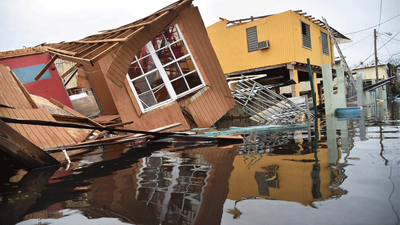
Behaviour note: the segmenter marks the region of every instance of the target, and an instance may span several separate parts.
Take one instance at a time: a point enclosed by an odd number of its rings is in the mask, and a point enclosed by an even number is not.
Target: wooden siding
[[[24,93],[21,88],[17,85],[17,82],[12,75],[8,67],[6,67],[0,64],[0,78],[1,82],[0,95],[0,107],[2,106],[1,105],[9,107],[20,108],[32,108],[31,104],[30,103],[27,98],[23,97]]]
[[[57,147],[76,143],[66,131],[64,128],[56,127],[29,125],[6,123],[10,126],[40,148],[46,148]],[[22,109],[0,108],[0,116],[12,118],[17,118],[35,120],[50,121],[57,122],[46,109]]]
[[[85,66],[86,71],[87,69],[88,76],[93,87],[94,92],[95,92],[99,102],[105,115],[110,115],[117,114],[118,112],[115,105],[110,92],[107,86],[107,84],[105,78],[101,69],[99,63],[94,63],[94,66]]]
[[[208,27],[207,30],[208,34],[225,74],[262,67],[283,64],[283,63],[298,62],[306,63],[306,59],[310,58],[312,64],[321,66],[324,62],[329,64],[332,54],[322,56],[322,51],[319,37],[321,30],[326,33],[328,32],[320,26],[313,23],[303,16],[293,11],[287,11],[282,13],[266,17],[250,22],[235,26],[227,27],[226,21],[220,21]],[[246,29],[257,25],[258,42],[269,40],[270,45],[270,49],[259,50],[252,52],[247,51]],[[304,48],[302,43],[301,22],[302,21],[310,25],[311,39],[312,50]]]
[[[181,111],[179,103],[184,102],[187,110],[192,114],[198,126],[210,126],[226,113],[235,104],[231,95],[215,54],[209,41],[207,36],[206,31],[197,8],[192,7],[188,9],[188,5],[182,5],[182,8],[175,13],[171,12],[161,17],[156,21],[150,24],[137,33],[135,38],[128,40],[116,53],[112,52],[103,59],[99,61],[101,69],[106,72],[107,79],[106,80],[111,92],[116,106],[123,122],[134,121],[134,124],[126,125],[126,128],[137,129],[152,129],[178,122],[183,124],[179,127],[172,130],[185,130],[190,129],[189,125]],[[210,87],[206,90],[171,103],[146,113],[142,113],[129,85],[127,84],[126,75],[131,62],[145,44],[177,18],[179,25],[202,75]]]
[[[191,114],[199,127],[206,127],[210,126],[220,118],[230,109],[234,107],[235,103],[233,99],[217,57],[208,38],[206,30],[197,7],[192,7],[182,12],[179,17],[178,24],[182,32],[203,77],[206,77],[210,88],[198,96],[191,97],[191,103],[187,105],[187,109]]]
[[[333,45],[332,45],[330,36],[328,35],[328,42],[330,47],[329,51],[330,55],[323,54],[321,39],[321,31],[327,34],[330,33],[325,29],[320,26],[315,24],[307,19],[303,16],[293,11],[289,11],[291,18],[291,23],[293,27],[293,44],[294,48],[295,60],[297,62],[303,63],[307,63],[307,58],[309,58],[312,65],[316,65],[321,66],[324,64],[331,64],[335,56],[332,53]],[[301,26],[301,22],[307,23],[310,27],[311,43],[311,49],[303,47],[302,30]]]

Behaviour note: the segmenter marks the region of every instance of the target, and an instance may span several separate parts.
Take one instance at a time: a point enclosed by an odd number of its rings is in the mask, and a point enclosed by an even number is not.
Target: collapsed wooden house
[[[59,58],[76,63],[75,67],[85,72],[93,83],[93,91],[98,98],[99,108],[106,109],[115,107],[123,122],[134,121],[134,124],[124,125],[128,129],[140,129],[147,130],[175,123],[183,124],[173,131],[186,130],[192,127],[207,127],[212,125],[236,104],[229,89],[215,53],[208,38],[207,33],[198,9],[191,4],[192,0],[180,0],[142,19],[115,29],[108,30],[87,37],[81,40],[47,46],[48,52],[55,58]],[[112,102],[106,100],[107,96],[112,96]]]

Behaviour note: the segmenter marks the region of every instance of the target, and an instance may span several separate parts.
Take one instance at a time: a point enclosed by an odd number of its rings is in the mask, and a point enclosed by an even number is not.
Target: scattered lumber
[[[116,123],[120,122],[120,116],[118,115],[108,115],[104,116],[100,116],[93,119],[93,121],[97,121],[95,122],[102,124],[107,124]]]
[[[176,133],[164,133],[148,131],[135,130],[125,129],[119,129],[103,127],[97,127],[85,125],[70,123],[65,123],[48,121],[20,119],[3,117],[0,116],[0,120],[1,120],[5,121],[3,122],[20,124],[39,125],[45,126],[66,127],[72,128],[87,129],[96,129],[102,131],[106,130],[109,131],[121,132],[130,133],[137,133],[142,134],[153,135],[158,137],[171,135]]]
[[[9,126],[4,122],[0,120],[0,149],[2,150],[14,158],[21,162],[26,166],[31,169],[36,169],[41,167],[45,167],[55,165],[59,165],[60,163],[37,146],[24,137],[19,133]]]

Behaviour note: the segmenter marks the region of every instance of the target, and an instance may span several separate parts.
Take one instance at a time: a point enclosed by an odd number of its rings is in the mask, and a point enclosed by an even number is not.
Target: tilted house
[[[307,65],[307,57],[311,62],[314,79],[322,77],[321,65],[326,64],[330,64],[334,61],[333,46],[328,30],[325,29],[323,22],[299,10],[297,11],[288,11],[278,14],[230,21],[223,18],[218,22],[206,28],[213,46],[226,76],[231,77],[242,75],[247,75],[268,74],[260,82],[264,84],[273,84],[282,83],[291,79],[297,83],[289,91],[294,96],[299,96],[301,87],[298,86],[300,82],[309,80]],[[338,40],[344,41],[349,39],[333,29],[333,33]],[[311,90],[308,82],[304,82],[305,89]]]
[[[185,130],[195,126],[202,127],[207,127],[212,125],[228,111],[235,104],[216,56],[209,39],[198,9],[191,5],[192,0],[180,0],[142,19],[118,28],[105,31],[101,33],[92,35],[78,41],[56,44],[48,47],[49,53],[59,58],[77,63],[77,67],[81,65],[86,73],[101,72],[97,78],[93,76],[89,79],[105,79],[107,85],[99,88],[94,87],[94,92],[99,93],[110,92],[114,103],[122,122],[134,121],[134,123],[124,127],[127,128],[148,130],[178,122],[183,124],[174,130]],[[101,103],[102,108],[108,108],[107,103]],[[101,96],[97,96],[101,102]]]

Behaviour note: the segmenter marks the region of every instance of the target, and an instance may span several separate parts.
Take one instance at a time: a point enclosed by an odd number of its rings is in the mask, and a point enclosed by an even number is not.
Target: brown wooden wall
[[[199,127],[207,127],[212,125],[226,113],[230,109],[234,107],[235,103],[220,65],[218,59],[210,42],[199,11],[197,7],[191,7],[182,12],[179,17],[178,24],[192,53],[201,73],[205,79],[207,84],[210,88],[195,99],[187,106],[190,113],[191,113]]]
[[[110,115],[117,114],[118,112],[115,105],[110,92],[107,86],[106,79],[103,75],[102,71],[100,67],[99,63],[95,63],[94,66],[89,66],[85,67],[86,70],[92,86],[98,99],[103,111],[105,115]]]
[[[180,107],[183,102],[187,109],[193,116],[198,126],[203,127],[207,127],[212,125],[228,111],[235,104],[226,82],[217,58],[210,43],[198,9],[188,5],[182,5],[182,12],[178,14],[181,10],[177,10],[164,14],[162,17],[143,28],[136,33],[135,37],[127,41],[119,50],[111,53],[99,61],[101,69],[107,78],[107,83],[109,87],[119,114],[123,122],[134,121],[134,124],[126,125],[126,128],[148,130],[178,122],[182,123],[182,126],[173,129],[174,131],[183,130],[188,130],[190,127],[182,113]],[[170,25],[172,21],[177,21],[184,35],[189,48],[192,52],[194,59],[199,67],[200,72],[206,81],[208,88],[204,91],[186,98],[151,111],[146,113],[142,114],[129,86],[125,84],[127,71],[134,58],[145,44],[161,31]]]

